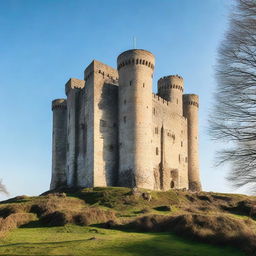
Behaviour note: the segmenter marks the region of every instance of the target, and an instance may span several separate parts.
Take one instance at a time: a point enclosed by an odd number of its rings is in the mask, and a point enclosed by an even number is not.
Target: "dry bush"
[[[26,224],[32,221],[36,220],[36,216],[34,214],[28,213],[14,213],[5,218],[0,218],[0,236],[1,236],[5,235],[7,231],[8,231]]]
[[[12,214],[17,213],[25,213],[29,211],[29,205],[21,203],[17,204],[12,204],[4,207],[0,207],[0,217],[6,218],[7,217]]]
[[[231,204],[226,206],[224,204],[221,208],[226,211],[233,213],[249,216],[251,211],[255,204],[255,203],[251,202],[253,201],[247,200],[241,200],[243,201],[239,201],[235,204]]]
[[[64,196],[61,196],[53,194],[50,194],[46,196],[46,197],[39,200],[32,205],[30,209],[30,212],[37,214],[38,218],[44,215],[47,215],[54,212],[59,211],[63,212],[68,211],[76,211],[81,209],[86,206],[85,205],[84,201],[78,199],[72,198],[68,198]]]
[[[85,209],[85,211],[79,213],[75,215],[74,214],[73,220],[74,218],[74,223],[78,225],[82,225],[86,226],[88,225],[107,222],[111,220],[115,220],[116,217],[114,212],[112,211],[107,211],[97,208],[92,207],[94,208],[89,208]]]
[[[72,221],[72,215],[70,213],[66,213],[58,211],[56,211],[45,215],[40,219],[41,223],[45,226],[63,226],[68,223],[71,223]]]
[[[69,210],[63,211],[56,211],[43,215],[40,219],[40,221],[43,225],[48,226],[64,226],[65,224],[72,223],[79,225],[85,226],[93,224],[102,223],[115,219],[115,213],[111,211],[106,211],[99,208],[92,207],[94,208],[86,208],[82,211],[67,211]]]
[[[144,231],[152,231],[161,232],[170,231],[180,235],[200,241],[223,245],[230,245],[235,246],[253,255],[250,253],[256,252],[256,235],[254,231],[256,226],[252,220],[242,220],[224,216],[217,216],[215,215],[209,216],[197,214],[187,214],[173,217],[167,216],[145,216],[136,220],[128,226]]]

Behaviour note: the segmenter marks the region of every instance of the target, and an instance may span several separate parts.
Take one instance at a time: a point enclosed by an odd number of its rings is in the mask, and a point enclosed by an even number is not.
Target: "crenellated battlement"
[[[67,103],[66,99],[56,99],[52,101],[52,110],[59,109],[66,109],[67,107]]]
[[[177,89],[183,92],[184,90],[183,78],[181,76],[177,75],[168,75],[170,76],[165,76],[159,79],[158,82],[158,89],[159,93],[164,93],[165,89],[167,91],[170,89]]]
[[[128,65],[144,65],[152,69],[153,70],[154,70],[154,66],[151,62],[144,59],[140,59],[136,58],[138,59],[131,58],[131,59],[126,60],[119,64],[118,66],[118,70],[119,70],[123,67],[127,66]]]
[[[96,60],[93,60],[89,66],[85,69],[84,74],[84,78],[86,82],[92,78],[93,74],[98,74],[102,75],[102,78],[105,79],[110,79],[113,83],[117,83],[118,81],[118,74],[117,70],[107,65]]]
[[[199,107],[199,99],[198,95],[194,94],[187,94],[183,95],[183,104],[192,105],[197,107],[198,109]]]
[[[68,94],[71,89],[83,89],[85,86],[85,82],[86,81],[75,78],[70,78],[66,84],[65,85],[65,91],[66,95]]]
[[[158,80],[164,80],[168,79],[177,78],[183,81],[183,77],[177,74],[175,75],[171,75],[162,77]]]
[[[164,99],[158,95],[154,93],[152,93],[153,99],[157,100],[159,102],[168,106],[170,105],[170,101],[168,101]]]
[[[153,70],[154,70],[154,56],[151,52],[143,50],[137,49],[132,50],[126,51],[121,54],[118,56],[117,65],[117,69],[119,70],[124,67],[127,66],[143,65],[148,67]]]

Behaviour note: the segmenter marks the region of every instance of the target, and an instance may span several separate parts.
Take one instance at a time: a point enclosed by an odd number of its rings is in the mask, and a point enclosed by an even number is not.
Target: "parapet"
[[[71,89],[83,89],[85,85],[85,81],[83,80],[78,79],[74,78],[70,78],[66,84],[65,86],[65,90],[66,96],[70,90]]]
[[[158,95],[154,93],[152,93],[153,99],[168,106],[170,103],[170,102],[164,99]]]
[[[59,109],[66,109],[67,107],[67,103],[66,99],[56,99],[52,101],[52,110]]]
[[[119,55],[117,59],[117,69],[119,70],[125,66],[132,65],[144,65],[154,70],[155,61],[155,57],[154,56],[151,52],[141,49],[133,49],[124,52]]]
[[[118,74],[117,70],[108,65],[96,60],[93,60],[87,67],[84,72],[84,77],[85,81],[87,81],[91,78],[93,73],[97,73],[102,75],[104,79],[105,78],[108,78],[112,80],[112,82],[116,83],[118,80]]]
[[[182,93],[184,89],[184,85],[183,78],[181,76],[177,75],[171,75],[169,76],[165,76],[159,79],[158,82],[158,91],[162,89],[179,89]]]
[[[199,107],[199,96],[195,94],[184,94],[183,97],[183,104],[192,105],[198,107]]]

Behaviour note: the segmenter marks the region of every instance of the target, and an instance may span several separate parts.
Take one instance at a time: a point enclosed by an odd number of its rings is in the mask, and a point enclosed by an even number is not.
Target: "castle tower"
[[[183,78],[181,76],[175,75],[171,75],[169,76],[163,77],[158,80],[158,95],[165,100],[173,102],[176,105],[175,112],[181,115],[182,115],[183,111],[182,110],[183,106],[182,101],[182,96],[184,88]]]
[[[72,78],[65,84],[65,90],[67,97],[67,160],[66,164],[67,180],[67,185],[70,187],[77,186],[77,160],[78,156],[79,140],[78,142],[80,128],[79,125],[79,114],[81,102],[81,98],[80,96],[82,89],[85,85],[85,81],[74,78]]]
[[[126,51],[118,56],[117,62],[119,77],[119,186],[127,186],[153,189],[154,187],[152,160],[151,153],[152,155],[152,80],[155,62],[153,54],[145,50],[134,49]]]
[[[201,186],[199,170],[199,145],[198,134],[199,136],[198,127],[199,124],[198,119],[199,97],[197,95],[193,94],[187,94],[183,95],[183,107],[184,115],[187,119],[188,135],[188,171],[189,189],[193,191],[199,191],[201,190]]]
[[[67,185],[66,184],[66,152],[67,130],[67,104],[65,99],[57,99],[52,102],[53,119],[52,152],[52,176],[51,180],[50,189],[53,189]]]

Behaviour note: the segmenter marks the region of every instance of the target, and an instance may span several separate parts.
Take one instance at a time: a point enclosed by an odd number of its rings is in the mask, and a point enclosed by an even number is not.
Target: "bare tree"
[[[227,147],[218,152],[218,157],[219,163],[227,162],[231,163],[231,169],[228,178],[235,186],[240,187],[246,185],[256,185],[256,0],[236,0],[236,4],[230,19],[230,25],[224,39],[221,44],[219,50],[216,70],[217,88],[215,95],[215,103],[210,122],[210,135],[216,140],[225,142]]]
[[[2,180],[0,180],[0,193],[7,195],[9,195],[9,193],[6,188],[4,184],[3,185]]]

